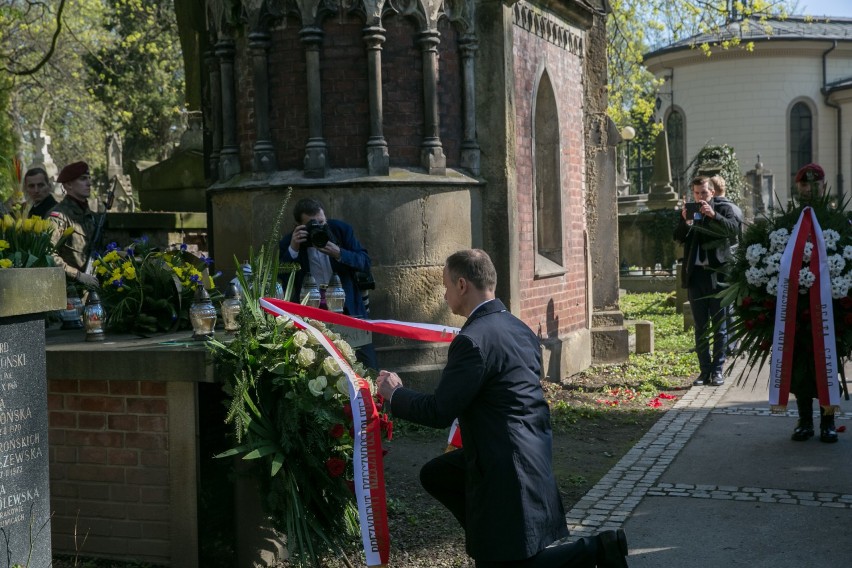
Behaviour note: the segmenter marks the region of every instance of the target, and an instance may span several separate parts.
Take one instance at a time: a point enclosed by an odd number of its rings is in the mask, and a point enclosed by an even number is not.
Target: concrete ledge
[[[66,305],[66,284],[64,272],[61,268],[13,268],[0,270],[0,317],[9,317],[39,313],[64,309]]]
[[[212,356],[201,341],[191,340],[191,330],[145,338],[129,335],[107,335],[106,341],[95,343],[85,341],[85,332],[81,330],[62,330],[52,329],[47,331],[47,379],[52,380],[74,379],[79,380],[102,380],[107,370],[111,371],[110,376],[122,380],[144,380],[194,382],[214,382],[214,368]]]

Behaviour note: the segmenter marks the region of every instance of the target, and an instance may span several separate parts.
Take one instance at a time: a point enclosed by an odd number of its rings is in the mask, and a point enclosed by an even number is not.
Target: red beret
[[[89,170],[88,164],[83,161],[78,161],[65,166],[59,174],[56,180],[59,183],[64,183],[73,181],[86,174],[88,174]]]
[[[823,168],[819,165],[815,163],[810,163],[800,168],[795,177],[795,183],[804,182],[815,182],[825,180],[825,174]]]

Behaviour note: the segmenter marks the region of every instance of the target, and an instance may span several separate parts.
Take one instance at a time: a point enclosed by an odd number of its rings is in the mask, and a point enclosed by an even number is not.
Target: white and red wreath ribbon
[[[831,413],[839,404],[839,392],[837,378],[837,358],[830,277],[823,234],[813,209],[807,206],[802,212],[795,226],[781,258],[771,358],[771,370],[769,390],[769,401],[772,412],[784,412],[788,402],[795,345],[797,306],[799,294],[799,273],[802,268],[805,246],[809,239],[813,244],[809,267],[816,279],[808,291],[815,367],[814,372],[820,405]]]
[[[347,378],[353,421],[354,440],[353,457],[355,491],[360,520],[362,541],[368,566],[378,566],[387,564],[389,557],[389,536],[379,416],[374,404],[369,384],[355,372],[333,343],[317,329],[301,318],[306,317],[325,322],[381,333],[426,341],[451,342],[459,330],[453,327],[410,323],[391,320],[362,320],[329,311],[271,298],[261,298],[260,307],[271,314],[291,319],[298,327],[310,333],[335,360]]]

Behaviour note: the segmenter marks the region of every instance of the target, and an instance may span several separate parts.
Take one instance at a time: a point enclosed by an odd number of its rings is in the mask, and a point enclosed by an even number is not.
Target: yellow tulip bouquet
[[[55,246],[51,243],[53,228],[48,220],[35,217],[24,219],[17,215],[5,214],[0,222],[0,269],[50,267],[55,266],[53,254],[62,241]],[[69,235],[63,235],[64,239]]]

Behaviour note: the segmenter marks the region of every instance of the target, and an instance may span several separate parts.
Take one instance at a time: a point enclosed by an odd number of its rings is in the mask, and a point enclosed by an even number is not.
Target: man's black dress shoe
[[[710,384],[713,386],[719,386],[723,385],[725,381],[722,373],[717,371],[712,373],[710,377]]]
[[[710,384],[710,373],[702,371],[699,375],[697,379],[693,382],[693,386],[702,386]]]
[[[813,423],[804,423],[800,420],[797,424],[791,437],[792,441],[805,441],[809,439],[814,436],[814,432]]]
[[[598,545],[597,561],[596,564],[597,568],[629,568],[625,558],[628,554],[628,548],[626,536],[622,528],[615,531],[605,531],[597,535]]]
[[[820,433],[820,441],[826,443],[836,443],[838,439],[834,421],[834,415],[825,415],[821,408]]]

